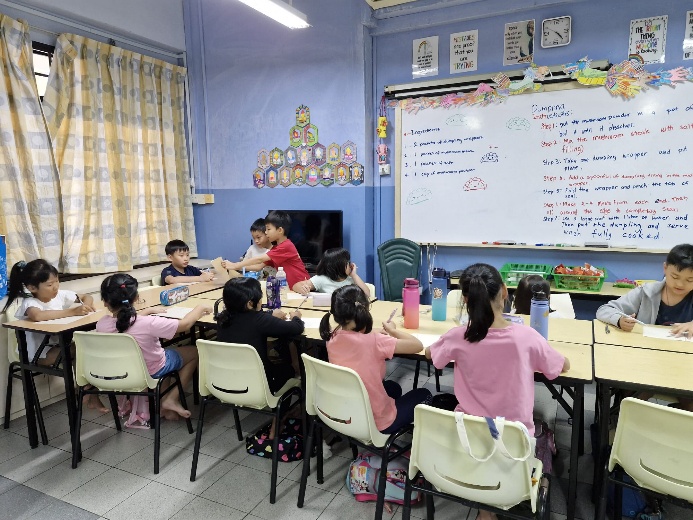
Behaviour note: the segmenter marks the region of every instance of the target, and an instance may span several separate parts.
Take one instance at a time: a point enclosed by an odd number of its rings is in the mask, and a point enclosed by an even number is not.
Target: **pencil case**
[[[167,306],[175,304],[183,301],[189,298],[190,295],[188,286],[181,286],[163,290],[160,294],[160,300],[161,304]]]

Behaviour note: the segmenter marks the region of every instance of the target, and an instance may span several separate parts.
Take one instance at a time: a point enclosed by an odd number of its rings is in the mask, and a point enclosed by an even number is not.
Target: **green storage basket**
[[[531,264],[507,263],[502,266],[500,271],[503,281],[508,287],[516,287],[522,278],[528,275],[540,275],[546,280],[551,273],[553,268],[551,265],[543,264]]]
[[[553,271],[553,277],[556,289],[573,290],[578,290],[592,292],[600,292],[607,274],[605,268],[595,266],[595,268],[603,272],[603,276],[592,276],[580,275],[558,274]],[[577,266],[565,266],[571,269],[575,268]]]

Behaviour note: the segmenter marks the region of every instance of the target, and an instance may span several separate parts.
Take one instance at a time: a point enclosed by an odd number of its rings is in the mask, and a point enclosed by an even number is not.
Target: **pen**
[[[302,301],[299,305],[296,310],[299,310],[301,307],[307,300],[309,296],[310,295],[306,295]]]
[[[537,246],[555,246],[555,244],[549,243],[538,243],[534,245]]]
[[[387,321],[387,323],[390,323],[394,317],[397,311],[397,309],[394,309],[391,313]]]
[[[622,316],[630,319],[634,321],[639,324],[643,325],[647,325],[647,324],[627,314],[620,311],[616,311],[617,313],[618,314]]]

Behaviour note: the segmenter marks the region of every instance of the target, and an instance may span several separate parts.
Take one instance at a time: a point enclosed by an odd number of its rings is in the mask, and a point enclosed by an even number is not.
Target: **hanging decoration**
[[[644,68],[640,59],[625,60],[612,66],[607,72],[590,68],[591,60],[585,57],[563,66],[564,72],[579,83],[588,86],[604,86],[612,95],[630,98],[651,87],[659,87],[663,85],[674,87],[679,83],[693,80],[693,67],[678,67],[674,69],[649,72]],[[505,102],[509,96],[529,90],[536,92],[542,89],[541,83],[550,73],[548,67],[533,65],[525,69],[523,80],[512,81],[503,73],[497,74],[493,79],[495,85],[481,83],[475,91],[466,93],[455,93],[439,96],[393,100],[389,102],[388,107],[398,107],[410,113],[415,113],[423,109],[441,107],[445,108],[480,105],[484,106]]]
[[[357,162],[357,148],[355,143],[350,140],[341,145],[333,142],[328,147],[320,143],[318,127],[310,122],[310,108],[302,104],[295,110],[295,121],[289,130],[289,146],[285,148],[278,146],[259,149],[257,156],[257,164],[252,174],[254,187],[258,188],[271,187],[308,186],[313,187],[319,185],[330,186],[336,183],[342,186],[349,184],[357,186],[364,182],[364,166]],[[385,115],[384,97],[382,111]]]

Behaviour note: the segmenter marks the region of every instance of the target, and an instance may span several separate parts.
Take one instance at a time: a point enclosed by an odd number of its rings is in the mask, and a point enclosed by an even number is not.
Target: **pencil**
[[[627,314],[620,311],[616,311],[617,313],[618,314],[622,316],[630,319],[634,321],[639,324],[643,325],[647,325],[647,324],[637,319],[632,316]]]
[[[391,313],[387,321],[387,323],[390,323],[394,317],[397,311],[397,309],[394,309]]]

